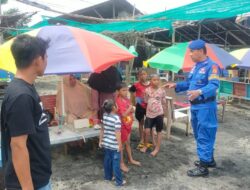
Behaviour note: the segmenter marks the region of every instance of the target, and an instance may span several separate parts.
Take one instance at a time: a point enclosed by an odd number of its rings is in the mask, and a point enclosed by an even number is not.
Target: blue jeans
[[[50,182],[45,186],[38,189],[39,190],[52,190],[51,186],[51,182]]]
[[[107,180],[111,181],[114,174],[116,185],[121,186],[123,181],[122,177],[122,173],[120,167],[121,154],[115,150],[107,149],[105,147],[104,152],[105,150],[104,163],[104,168],[105,180]]]

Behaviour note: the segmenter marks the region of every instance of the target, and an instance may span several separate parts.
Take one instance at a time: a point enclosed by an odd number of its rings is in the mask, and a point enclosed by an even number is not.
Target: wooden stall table
[[[50,141],[51,145],[64,144],[64,150],[66,155],[68,151],[67,144],[64,143],[72,142],[80,140],[83,140],[85,143],[89,138],[99,137],[100,130],[99,129],[91,128],[87,128],[87,127],[77,131],[72,130],[72,126],[68,125],[63,125],[62,128],[61,132],[59,134],[59,128],[58,126],[50,127],[49,130]]]
[[[67,127],[63,126],[62,129],[62,131],[60,133],[58,132],[59,130],[58,126],[54,126],[49,128],[50,144],[52,145],[61,144],[74,141],[81,140],[82,138],[82,136],[71,130]]]
[[[83,138],[84,142],[85,142],[89,139],[94,140],[90,143],[92,144],[92,149],[94,153],[97,150],[98,146],[94,138],[97,137],[99,137],[100,131],[100,129],[88,128],[85,129],[81,132],[79,132],[79,136],[80,134]]]
[[[71,126],[65,125],[62,128],[62,129],[61,133],[58,133],[59,128],[58,127],[58,126],[49,127],[49,131],[50,143],[52,145],[64,144],[64,150],[66,155],[67,153],[67,147],[66,143],[75,141],[82,140],[85,142],[89,139],[96,137],[99,137],[100,130],[99,129],[91,128],[85,128],[82,130],[78,132],[79,131],[73,131],[71,128]],[[0,133],[0,142],[1,140],[1,131]],[[1,158],[0,160],[0,168],[1,166]],[[0,147],[1,148],[1,144]],[[0,150],[1,152],[1,149]]]

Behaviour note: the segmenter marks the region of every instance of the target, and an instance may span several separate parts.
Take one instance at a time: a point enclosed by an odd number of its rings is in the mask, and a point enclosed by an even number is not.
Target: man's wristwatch
[[[199,95],[202,95],[202,90],[200,89],[198,89]]]

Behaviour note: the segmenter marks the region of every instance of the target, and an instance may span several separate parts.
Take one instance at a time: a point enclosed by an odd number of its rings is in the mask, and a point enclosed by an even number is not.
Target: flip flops
[[[139,143],[137,147],[137,149],[140,149],[144,147],[144,143]],[[151,143],[147,143],[145,146],[148,148],[153,148],[153,144]]]
[[[140,149],[144,147],[144,143],[139,143],[137,147],[137,149]]]
[[[147,143],[146,146],[148,148],[153,148],[153,144],[151,143]]]

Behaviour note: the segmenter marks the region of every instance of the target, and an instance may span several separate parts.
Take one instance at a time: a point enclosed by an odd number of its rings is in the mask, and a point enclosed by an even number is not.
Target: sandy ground
[[[128,174],[123,174],[128,184],[120,189],[128,190],[136,189],[155,190],[234,190],[241,189],[245,190],[250,189],[250,158],[250,113],[248,108],[238,106],[238,104],[233,106],[228,106],[225,118],[225,122],[220,124],[218,131],[215,156],[218,166],[216,169],[210,169],[210,174],[208,178],[191,178],[186,176],[186,170],[193,167],[193,161],[197,159],[195,149],[195,143],[192,135],[185,137],[184,132],[185,125],[177,123],[172,132],[172,139],[168,141],[164,139],[159,155],[155,158],[150,157],[149,154],[143,154],[135,150],[138,140],[135,129],[133,132],[132,143],[134,158],[142,162],[142,167],[129,166],[130,170]],[[110,182],[103,181],[103,169],[102,164],[103,158],[103,154],[102,150],[91,151],[91,143],[89,143],[82,149],[76,148],[72,148],[68,155],[64,156],[58,147],[53,148],[53,172],[52,181],[54,190],[107,190],[118,189]]]
[[[185,125],[177,122],[172,129],[172,136],[171,140],[164,139],[162,143],[161,151],[157,157],[153,158],[136,150],[136,145],[138,144],[137,129],[135,124],[131,139],[134,158],[142,162],[142,167],[138,167],[129,165],[130,171],[124,175],[128,185],[118,189],[131,190],[208,190],[238,190],[236,189],[246,190],[250,189],[250,114],[249,110],[250,106],[244,106],[237,103],[226,107],[225,122],[221,123],[218,132],[215,152],[215,156],[218,166],[216,169],[210,169],[210,174],[208,178],[191,178],[186,175],[186,171],[193,167],[193,161],[197,160],[194,140],[192,134],[187,137],[185,135]],[[83,148],[75,147],[71,147],[67,156],[63,152],[63,146],[56,146],[52,147],[53,168],[52,183],[53,190],[110,190],[117,189],[112,182],[105,182],[103,179],[103,152],[101,149],[93,150],[93,144],[90,140]],[[60,78],[52,83],[41,83],[36,86],[40,88],[40,95],[44,93],[43,88],[52,90],[44,94],[46,94],[55,93],[55,87]],[[1,186],[3,180],[0,180],[0,189],[4,189]],[[50,77],[48,77],[47,81],[50,81]]]

